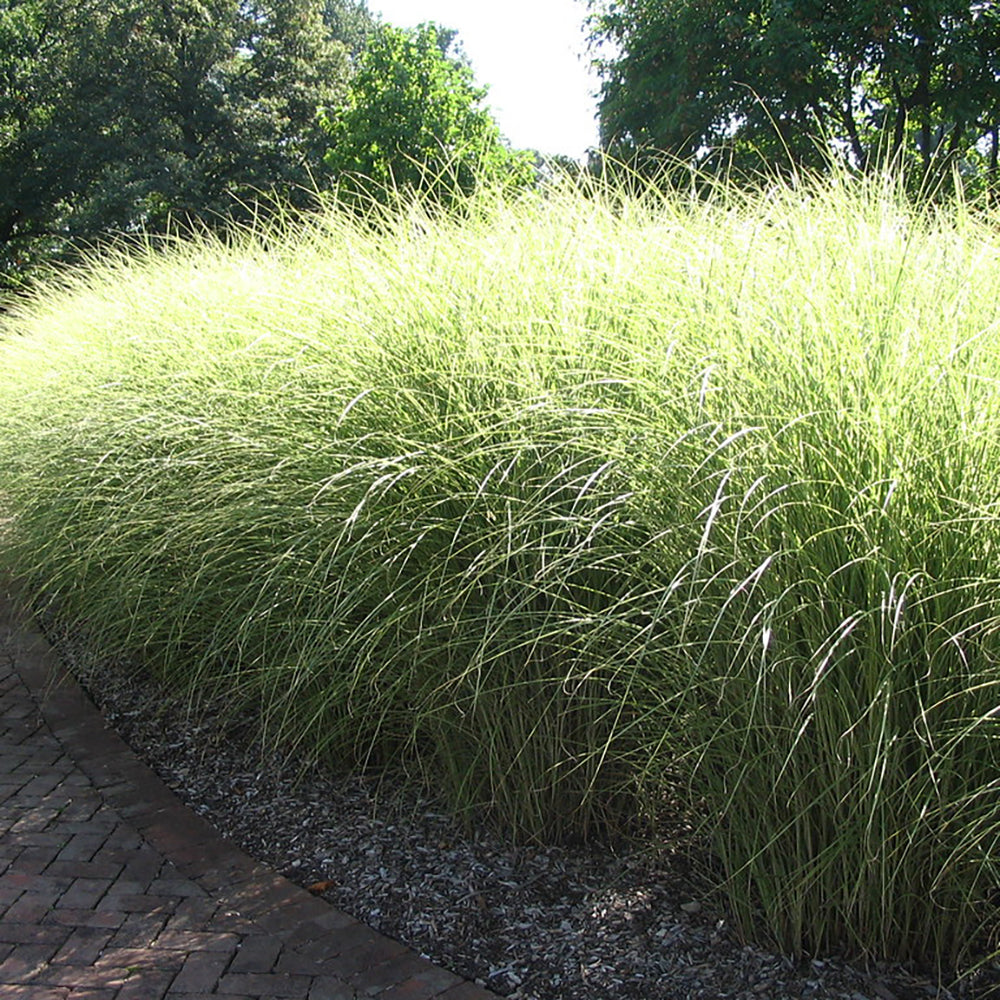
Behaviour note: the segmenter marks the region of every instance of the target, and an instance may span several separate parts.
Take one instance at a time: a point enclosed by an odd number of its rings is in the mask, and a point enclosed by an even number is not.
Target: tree
[[[316,118],[316,107],[343,99],[350,70],[350,56],[327,22],[343,11],[357,40],[367,11],[357,0],[192,0],[0,0],[0,283],[13,284],[35,260],[63,255],[114,232],[157,231],[173,224],[230,222],[272,193],[280,200],[304,203],[326,148],[326,137]]]
[[[323,13],[323,20],[334,37],[345,45],[353,61],[357,59],[367,46],[368,40],[375,27],[375,22],[367,8],[366,0],[324,0]]]
[[[820,164],[833,154],[859,169],[872,169],[889,161],[917,163],[923,174],[955,162],[997,168],[997,128],[1000,123],[1000,6],[994,1],[922,0],[905,6],[885,0],[589,0],[591,43],[614,53],[597,60],[603,79],[600,107],[602,145],[618,154],[643,156],[641,151],[661,150],[686,159],[736,158],[738,162]]]
[[[345,48],[333,39],[321,20],[321,8],[311,0],[141,0],[137,3],[122,2],[110,20],[106,38],[116,57],[107,78],[107,103],[117,125],[118,155],[109,161],[96,208],[101,225],[112,222],[120,228],[160,229],[169,220],[227,218],[271,188],[288,197],[309,181],[309,167],[319,162],[321,133],[315,120],[316,106],[343,93],[349,68]],[[109,195],[119,201],[115,210],[108,201]]]
[[[24,0],[0,3],[0,283],[14,284],[15,278],[63,244],[67,233],[66,216],[79,193],[90,183],[108,149],[108,138],[97,108],[102,98],[98,41],[104,20],[101,5],[95,0],[74,3],[67,0]]]
[[[324,163],[336,175],[343,196],[364,192],[366,196],[383,197],[393,188],[419,190],[445,201],[458,191],[470,191],[480,180],[499,181],[517,186],[530,183],[534,175],[529,154],[512,151],[503,141],[494,119],[482,103],[487,89],[476,86],[469,64],[450,54],[455,33],[442,31],[432,24],[424,24],[410,32],[382,24],[370,38],[341,107],[326,109],[321,118],[332,142]]]

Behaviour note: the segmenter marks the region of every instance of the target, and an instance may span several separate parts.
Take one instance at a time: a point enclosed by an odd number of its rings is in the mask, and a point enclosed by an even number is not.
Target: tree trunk
[[[1000,172],[998,172],[998,156],[1000,156],[1000,125],[995,125],[990,133],[992,139],[986,187],[988,203],[996,205],[1000,198]]]
[[[899,160],[905,137],[905,128],[907,117],[907,102],[897,79],[893,77],[893,89],[896,96],[897,103],[892,144],[889,160],[889,164],[894,167],[899,165]]]
[[[860,139],[853,113],[853,75],[849,74],[846,83],[846,92],[844,108],[844,122],[850,142],[852,151],[857,163],[858,168],[862,171],[868,171],[868,157]]]

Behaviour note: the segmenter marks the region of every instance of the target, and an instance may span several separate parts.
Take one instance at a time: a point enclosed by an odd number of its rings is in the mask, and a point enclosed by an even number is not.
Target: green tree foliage
[[[993,1],[923,0],[905,6],[885,0],[589,0],[591,39],[599,51],[611,53],[597,60],[603,79],[600,109],[603,145],[621,155],[656,149],[686,158],[737,157],[737,161],[818,164],[833,152],[861,170],[900,160],[918,164],[923,171],[957,162],[971,170],[996,169],[1000,120],[1000,5]]]
[[[360,59],[343,105],[325,111],[321,118],[332,142],[324,163],[337,176],[341,195],[383,196],[389,190],[417,189],[445,201],[457,191],[469,191],[480,181],[505,182],[516,186],[531,183],[534,172],[529,154],[511,150],[502,139],[497,124],[482,103],[487,89],[476,86],[470,66],[450,53],[455,34],[425,23],[411,32],[380,24]]]
[[[367,8],[366,0],[324,0],[323,13],[323,20],[335,38],[342,42],[352,57],[355,61],[365,49],[369,38],[376,24]]]
[[[98,162],[109,154],[111,142],[99,109],[103,100],[100,75],[99,44],[103,19],[101,5],[95,1],[76,3],[65,0],[17,0],[0,4],[0,277],[24,271],[64,242],[75,198],[91,183]]]
[[[308,181],[308,164],[318,162],[320,133],[315,121],[315,106],[341,93],[347,77],[346,52],[325,30],[318,6],[306,0],[255,0],[251,3],[219,0],[153,0],[139,10],[124,8],[112,27],[122,55],[117,68],[118,105],[129,109],[127,142],[147,161],[131,180],[140,187],[138,201],[126,207],[125,221],[156,227],[167,214],[204,218],[209,213],[229,214],[236,200],[253,200],[258,192],[274,187],[286,194]]]
[[[350,55],[330,26],[341,12],[353,46],[362,40],[367,8],[353,0],[249,0],[0,0],[0,282],[11,283],[37,260],[60,255],[83,242],[94,242],[110,232],[156,231],[170,225],[233,219],[272,192],[284,199],[303,197],[321,163],[327,140],[316,119],[316,107],[343,99],[350,70]]]

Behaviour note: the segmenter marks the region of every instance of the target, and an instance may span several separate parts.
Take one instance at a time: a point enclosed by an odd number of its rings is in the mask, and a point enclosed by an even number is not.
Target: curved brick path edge
[[[266,1000],[495,1000],[494,994],[436,966],[276,874],[221,837],[211,826],[185,806],[106,724],[96,708],[67,671],[18,601],[12,586],[0,580],[0,987],[3,1000]]]

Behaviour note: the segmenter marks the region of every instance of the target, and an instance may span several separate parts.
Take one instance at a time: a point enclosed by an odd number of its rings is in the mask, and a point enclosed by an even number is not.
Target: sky
[[[368,0],[368,8],[388,22],[399,27],[412,27],[427,20],[458,31],[458,40],[471,62],[477,84],[490,86],[486,103],[491,109],[504,135],[515,148],[536,149],[545,154],[563,154],[579,158],[598,142],[595,94],[600,84],[589,69],[583,25],[587,5],[579,0],[417,0]]]

